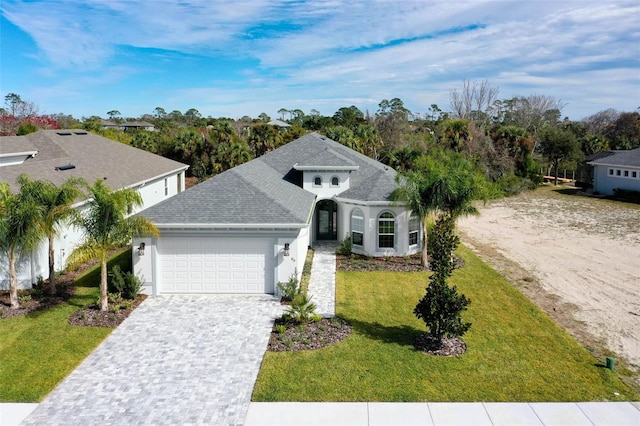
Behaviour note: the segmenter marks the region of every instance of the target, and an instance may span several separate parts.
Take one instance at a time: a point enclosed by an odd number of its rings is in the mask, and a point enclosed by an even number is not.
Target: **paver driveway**
[[[117,425],[140,424],[242,424],[249,406],[252,391],[267,343],[274,318],[281,313],[281,307],[274,297],[267,295],[201,295],[197,296],[163,296],[148,299],[39,405],[23,424],[70,425],[110,424]]]

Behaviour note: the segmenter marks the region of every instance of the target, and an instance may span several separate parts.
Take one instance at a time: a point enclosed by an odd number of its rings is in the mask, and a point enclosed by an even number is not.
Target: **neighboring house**
[[[103,179],[111,189],[128,188],[136,188],[142,196],[145,208],[153,205],[183,191],[185,187],[184,173],[189,166],[94,134],[83,130],[42,130],[25,136],[14,136],[0,137],[0,181],[9,183],[14,192],[21,190],[15,182],[19,175],[25,173],[35,180],[47,180],[59,186],[71,176],[83,178],[91,185],[98,179]],[[28,288],[41,276],[46,278],[48,274],[48,243],[44,240],[39,249],[19,262],[17,270],[21,288]],[[69,254],[83,237],[78,229],[63,225],[55,242],[55,263],[57,268],[62,269]],[[3,257],[0,261],[0,288],[8,288],[8,262]],[[76,207],[81,209],[84,203],[80,200]]]
[[[155,129],[154,125],[148,122],[144,121],[131,121],[120,124],[119,126],[122,130],[126,131],[141,130],[154,131]]]
[[[640,147],[632,150],[626,150],[606,151],[592,155],[587,160],[587,164],[593,166],[593,191],[602,194],[613,195],[614,189],[618,189],[640,191]]]
[[[396,187],[396,172],[383,164],[316,133],[310,133],[271,152],[220,174],[170,199],[145,210],[142,214],[157,225],[161,234],[160,239],[148,238],[134,240],[134,271],[144,276],[153,294],[176,293],[276,293],[276,283],[287,281],[295,272],[300,278],[308,247],[323,241],[339,241],[351,235],[354,252],[375,256],[401,256],[420,252],[420,222],[402,205],[392,202],[390,198]],[[142,242],[144,249],[138,252]]]
[[[278,127],[282,129],[287,129],[291,127],[292,126],[288,123],[281,120],[275,119],[270,121],[266,124],[273,126]]]
[[[100,122],[99,122],[103,129],[119,129],[120,127],[120,125],[114,122],[107,120],[101,119]]]

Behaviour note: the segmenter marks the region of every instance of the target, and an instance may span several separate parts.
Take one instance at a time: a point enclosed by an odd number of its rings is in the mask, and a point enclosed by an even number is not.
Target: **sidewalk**
[[[342,426],[410,426],[414,425],[427,426],[510,426],[527,425],[549,426],[553,425],[566,426],[640,426],[640,403],[622,402],[605,403],[595,402],[567,403],[375,403],[360,402],[356,403],[284,403],[251,403],[245,422],[245,426]]]

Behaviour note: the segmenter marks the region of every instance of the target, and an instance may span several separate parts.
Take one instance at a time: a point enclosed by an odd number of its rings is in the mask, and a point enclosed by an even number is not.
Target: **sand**
[[[584,324],[590,333],[609,349],[625,359],[636,372],[640,366],[640,210],[637,206],[578,196],[559,195],[545,187],[532,193],[492,202],[480,207],[481,216],[460,218],[457,224],[464,240],[472,247],[488,246],[521,267],[539,283],[544,292],[557,296],[563,303],[560,309],[571,310],[571,317]]]

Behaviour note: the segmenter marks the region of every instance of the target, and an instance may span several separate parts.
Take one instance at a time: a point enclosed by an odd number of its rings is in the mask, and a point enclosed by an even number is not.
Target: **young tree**
[[[72,204],[85,194],[78,187],[85,182],[82,179],[70,178],[59,187],[49,181],[31,180],[28,176],[23,174],[18,178],[18,182],[21,186],[21,195],[35,201],[41,208],[42,217],[40,217],[42,230],[48,240],[48,255],[49,277],[50,290],[52,295],[56,294],[55,279],[55,267],[54,244],[55,238],[58,233],[58,226],[72,217],[75,211]]]
[[[554,185],[557,185],[558,171],[560,161],[573,159],[579,152],[579,144],[573,133],[569,131],[561,129],[555,126],[549,126],[540,131],[540,151],[549,161],[554,169],[555,175]]]
[[[416,317],[424,321],[431,337],[440,346],[444,337],[462,337],[469,329],[472,323],[462,322],[461,313],[470,305],[470,300],[463,295],[458,293],[457,288],[448,286],[446,282],[455,268],[455,260],[453,254],[459,243],[459,239],[455,234],[455,217],[449,213],[444,213],[439,216],[429,237],[430,252],[432,253],[431,264],[432,275],[424,297],[419,301],[414,310]]]
[[[85,186],[91,198],[84,213],[76,216],[74,222],[78,226],[84,230],[85,238],[82,244],[73,250],[67,261],[71,267],[95,259],[99,259],[101,268],[100,293],[100,302],[101,310],[106,311],[108,307],[107,290],[107,258],[110,250],[122,247],[130,242],[133,235],[160,235],[154,224],[144,217],[136,215],[130,216],[134,208],[142,206],[142,199],[139,193],[133,189],[121,189],[113,192],[102,180],[98,179],[92,186],[87,184]]]
[[[7,257],[9,265],[10,296],[11,308],[15,309],[19,308],[19,302],[17,294],[17,282],[16,264],[18,259],[34,250],[43,237],[43,229],[41,225],[41,218],[43,214],[43,209],[37,202],[29,197],[25,197],[22,193],[14,194],[7,183],[0,181],[0,251]]]

